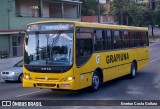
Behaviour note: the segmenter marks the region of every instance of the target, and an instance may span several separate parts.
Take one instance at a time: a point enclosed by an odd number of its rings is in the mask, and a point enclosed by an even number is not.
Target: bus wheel
[[[92,77],[92,81],[91,90],[93,92],[97,91],[100,87],[101,81],[100,82],[100,77],[98,73],[99,72],[94,72]]]
[[[137,71],[135,62],[132,62],[130,76],[129,74],[130,78],[132,78],[136,77]]]

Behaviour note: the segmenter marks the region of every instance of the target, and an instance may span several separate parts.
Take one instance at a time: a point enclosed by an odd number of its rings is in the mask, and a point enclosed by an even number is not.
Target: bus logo
[[[96,58],[96,63],[99,64],[100,64],[100,55],[97,55]]]
[[[2,106],[11,106],[11,101],[2,101]]]
[[[50,71],[52,69],[50,68],[41,68],[41,70],[45,70]]]
[[[48,80],[48,77],[46,75],[45,80]]]

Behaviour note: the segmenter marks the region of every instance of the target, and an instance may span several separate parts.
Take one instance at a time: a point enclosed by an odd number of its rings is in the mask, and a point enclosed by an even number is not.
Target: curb
[[[157,39],[153,41],[150,41],[150,46],[156,45],[155,44],[155,43],[160,41],[160,38]]]

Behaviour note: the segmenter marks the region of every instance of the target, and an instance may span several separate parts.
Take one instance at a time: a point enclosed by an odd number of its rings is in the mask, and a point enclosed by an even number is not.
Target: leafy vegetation
[[[82,7],[82,15],[85,16],[91,16],[98,15],[98,0],[80,0],[83,2]],[[100,12],[101,16],[104,12],[104,11],[103,7],[101,7]]]
[[[111,8],[110,13],[113,17],[114,16],[116,22],[118,22],[120,24],[126,25],[143,26],[153,25],[160,24],[159,15],[160,17],[160,6],[157,6],[157,8],[155,10],[151,11],[148,9],[148,5],[146,4],[138,4],[133,0],[113,0],[111,3]]]

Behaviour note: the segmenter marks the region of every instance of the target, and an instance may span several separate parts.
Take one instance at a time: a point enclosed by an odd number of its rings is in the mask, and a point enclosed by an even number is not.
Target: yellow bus
[[[90,87],[91,91],[96,91],[100,88],[101,84],[107,81],[126,75],[128,75],[132,78],[136,77],[137,71],[141,69],[149,63],[149,43],[148,30],[147,28],[118,25],[103,24],[89,23],[69,21],[63,21],[57,20],[55,21],[48,21],[38,22],[32,23],[28,25],[25,37],[24,50],[24,60],[23,71],[24,75],[23,82],[23,87],[45,88],[54,90],[58,89],[71,90],[78,90],[83,88]]]

